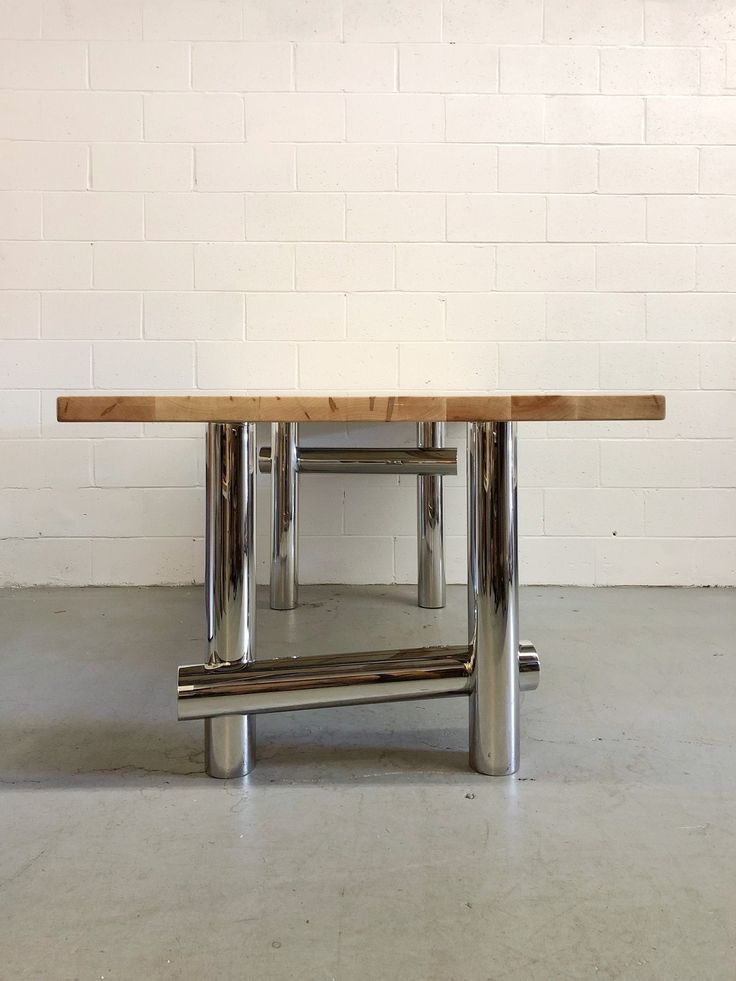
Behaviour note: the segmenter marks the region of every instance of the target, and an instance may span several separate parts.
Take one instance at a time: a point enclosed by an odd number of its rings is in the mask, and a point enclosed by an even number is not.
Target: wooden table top
[[[96,395],[62,396],[57,399],[57,418],[61,422],[310,422],[492,421],[659,420],[665,417],[665,397],[657,394],[522,394],[423,396],[404,395],[388,396],[345,396],[332,395],[207,396],[203,395],[181,396]]]

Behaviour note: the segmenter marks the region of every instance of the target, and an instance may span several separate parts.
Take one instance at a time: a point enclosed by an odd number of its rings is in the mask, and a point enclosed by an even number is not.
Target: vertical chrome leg
[[[270,581],[270,608],[276,610],[288,610],[296,607],[298,599],[298,494],[297,449],[298,425],[294,423],[278,423],[272,425],[272,460],[271,464],[272,516],[272,543]]]
[[[418,523],[417,532],[418,554],[418,606],[425,608],[441,608],[445,606],[446,596],[443,531],[443,488],[441,476],[418,476],[417,481],[417,511]],[[417,424],[417,445],[421,448],[442,447],[444,443],[444,424],[440,422]]]
[[[205,584],[208,643],[208,666],[215,672],[220,665],[253,660],[255,635],[255,536],[254,520],[255,424],[215,424],[208,425],[206,492],[206,561]],[[205,719],[205,770],[211,777],[228,778],[243,776],[255,766],[255,719],[242,715]]]
[[[472,597],[471,642],[473,646],[473,688],[470,698],[470,764],[476,771],[491,775],[513,774],[519,767],[518,580],[516,476],[516,440],[515,423],[472,423],[468,436],[468,501],[469,591]]]

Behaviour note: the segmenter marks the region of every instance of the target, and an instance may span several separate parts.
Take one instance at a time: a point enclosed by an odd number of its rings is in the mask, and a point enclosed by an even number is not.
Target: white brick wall
[[[186,582],[202,577],[203,426],[58,425],[54,398],[63,391],[442,390],[446,391],[656,389],[668,395],[668,419],[661,423],[530,424],[520,427],[521,558],[526,582],[736,584],[736,24],[732,3],[717,0],[301,0],[1,0],[0,25],[0,583]],[[413,479],[314,476],[303,479],[301,573],[303,581],[412,581],[416,574]],[[448,571],[452,582],[464,579],[464,480],[446,479]],[[412,427],[303,427],[305,442],[412,443]],[[265,575],[268,544],[266,478],[259,479],[259,571]],[[449,426],[448,441],[464,452],[464,427]]]

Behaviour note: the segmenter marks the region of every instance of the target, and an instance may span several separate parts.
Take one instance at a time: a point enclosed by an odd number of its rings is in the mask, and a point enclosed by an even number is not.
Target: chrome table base
[[[205,720],[205,769],[210,776],[225,778],[243,776],[255,762],[254,714],[351,704],[462,695],[470,699],[470,765],[478,772],[491,775],[513,774],[519,767],[519,692],[538,687],[539,659],[531,643],[519,641],[515,422],[468,424],[468,639],[455,646],[255,661],[255,534],[254,523],[255,425],[209,424],[207,461],[206,596],[209,652],[207,664],[180,667],[178,681],[178,718]],[[271,462],[274,510],[281,517],[272,530],[271,605],[286,610],[296,605],[297,426],[283,423],[273,426]],[[419,476],[419,604],[433,609],[445,605],[441,476],[431,471]],[[419,423],[418,446],[442,454],[442,426],[438,423]]]
[[[417,424],[417,449],[388,449],[302,448],[297,445],[298,427],[296,423],[272,424],[271,449],[263,448],[259,454],[259,470],[271,473],[272,546],[270,580],[270,605],[273,610],[291,610],[298,604],[298,473],[416,474],[418,486],[417,534],[418,544],[418,606],[428,608],[440,608],[445,606],[445,582],[442,502],[442,476],[456,473],[456,450],[444,449],[444,423]]]

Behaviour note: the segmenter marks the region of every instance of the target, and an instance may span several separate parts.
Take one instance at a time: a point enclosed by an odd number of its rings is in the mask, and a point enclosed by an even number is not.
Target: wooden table
[[[179,668],[178,697],[179,719],[205,719],[205,767],[215,777],[241,777],[255,765],[255,715],[263,712],[454,695],[467,695],[470,705],[470,764],[478,772],[493,775],[513,774],[519,766],[519,691],[537,686],[539,662],[533,647],[519,642],[516,468],[516,423],[525,421],[656,420],[665,418],[665,397],[653,394],[517,394],[438,396],[356,396],[338,395],[204,396],[69,395],[58,398],[57,413],[60,422],[208,422],[206,498],[206,602],[208,641],[208,662]],[[443,587],[441,475],[449,461],[442,454],[442,423],[468,422],[468,636],[455,645],[291,659],[255,660],[255,422],[273,423],[268,465],[273,481],[272,606],[293,608],[296,582],[296,479],[299,463],[298,422],[417,422],[417,450],[345,450],[321,465],[332,472],[366,472],[365,468],[419,474],[420,527],[419,544],[420,602],[422,581]],[[426,606],[442,606],[444,600],[428,588]]]

